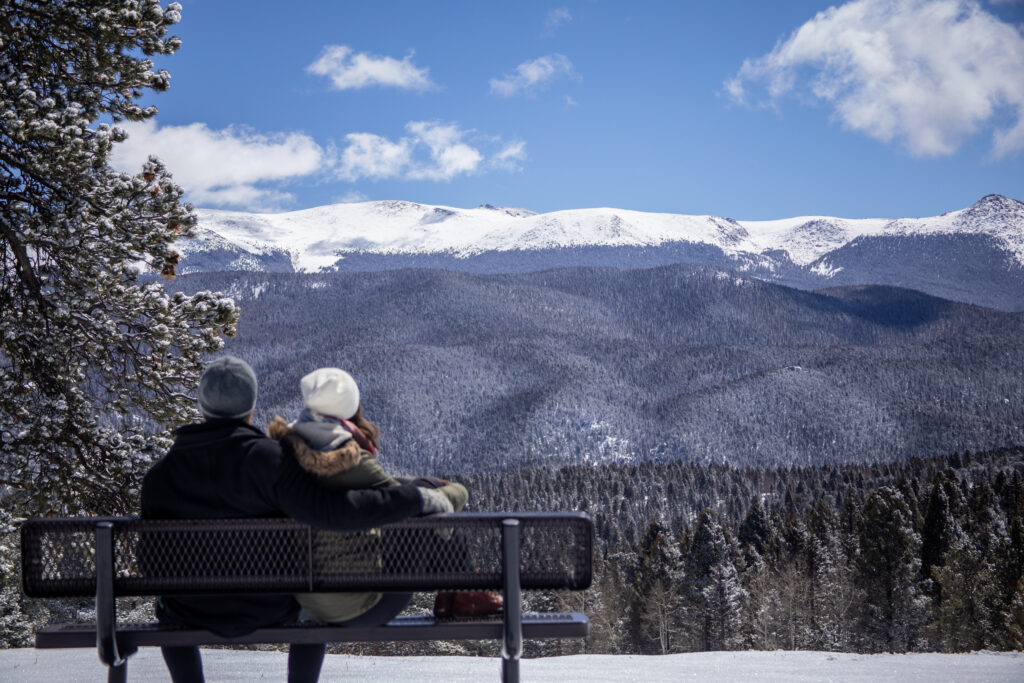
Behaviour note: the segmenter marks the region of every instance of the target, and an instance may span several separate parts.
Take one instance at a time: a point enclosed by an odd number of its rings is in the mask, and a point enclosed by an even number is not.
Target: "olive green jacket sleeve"
[[[335,487],[347,489],[361,489],[400,486],[399,482],[384,471],[372,454],[364,450],[360,454],[359,462],[353,467],[344,471],[326,477],[326,482]]]
[[[402,482],[389,475],[380,465],[374,456],[363,449],[357,465],[344,471],[325,477],[327,483],[334,487],[346,489],[369,489],[402,486]],[[463,485],[453,482],[442,486],[438,489],[450,500],[455,511],[461,511],[465,506],[468,500],[468,492]]]

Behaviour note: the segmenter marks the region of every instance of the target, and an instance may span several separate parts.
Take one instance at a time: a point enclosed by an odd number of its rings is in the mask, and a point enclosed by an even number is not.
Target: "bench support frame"
[[[113,524],[109,522],[99,522],[95,527],[96,571],[96,642],[100,661],[108,667],[108,683],[122,683],[126,682],[127,657],[135,651],[121,653],[117,639],[116,602],[114,590],[114,557]]]
[[[502,683],[519,683],[519,663],[522,652],[522,614],[520,572],[520,522],[515,519],[507,519],[502,522],[503,575],[504,623],[504,639],[502,651]]]
[[[586,638],[591,628],[586,615],[576,612],[522,613],[522,589],[586,589],[591,579],[592,525],[584,513],[478,513],[451,516],[450,527],[488,530],[489,538],[498,541],[501,564],[497,568],[493,550],[488,578],[474,570],[468,576],[418,575],[398,580],[402,590],[502,590],[505,610],[500,618],[438,620],[431,616],[399,616],[380,626],[354,628],[307,622],[275,625],[230,638],[203,629],[157,623],[117,624],[117,595],[208,594],[261,592],[236,579],[225,584],[196,584],[191,573],[169,574],[169,580],[139,583],[137,544],[142,534],[183,534],[251,532],[302,535],[311,549],[310,529],[290,520],[220,520],[148,521],[135,518],[89,517],[28,520],[22,528],[22,576],[25,595],[41,598],[95,596],[95,624],[57,624],[36,630],[36,648],[96,648],[100,662],[108,668],[108,682],[126,682],[128,658],[141,647],[194,646],[268,643],[303,643],[456,640],[501,640],[501,680],[505,683],[519,683],[524,638]],[[534,556],[538,542],[539,528],[573,534],[571,564],[554,576],[537,562],[554,563]],[[261,584],[262,592],[302,593],[307,583],[295,580],[293,567],[290,574],[273,574]],[[400,533],[415,534],[432,525],[428,519],[397,523]],[[365,589],[363,584],[344,583],[334,587],[341,590]],[[313,586],[312,558],[306,558],[310,591]],[[286,544],[289,559],[297,557]]]
[[[116,598],[114,590],[115,553],[114,542],[114,524],[108,521],[100,521],[95,526],[96,573],[96,645],[100,661],[108,667],[108,683],[125,683],[127,674],[127,658],[138,649],[133,646],[122,649],[118,641]],[[520,683],[520,660],[523,648],[523,629],[522,596],[520,576],[520,522],[516,519],[507,519],[502,522],[503,593],[504,607],[503,618],[502,683]]]

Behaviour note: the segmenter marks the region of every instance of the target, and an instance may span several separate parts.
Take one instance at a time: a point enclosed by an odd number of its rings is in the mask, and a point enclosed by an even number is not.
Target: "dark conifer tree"
[[[929,626],[929,636],[945,651],[969,651],[986,647],[988,627],[994,616],[990,611],[991,583],[993,579],[991,567],[979,553],[977,547],[966,537],[960,537],[948,548],[944,566],[933,568],[932,573],[941,589],[941,600],[935,612],[935,619]]]
[[[678,628],[680,605],[679,583],[681,558],[678,546],[672,541],[664,524],[660,519],[656,518],[650,522],[638,548],[638,559],[635,578],[632,588],[631,617],[631,633],[642,652],[666,654],[672,648]]]
[[[923,594],[920,582],[920,537],[914,529],[911,510],[900,492],[892,487],[886,486],[879,489],[869,497],[864,506],[860,532],[860,552],[857,563],[858,584],[864,595],[862,622],[864,647],[871,651],[905,651],[919,647],[919,634],[927,615],[927,600]]]
[[[952,513],[949,497],[947,492],[948,482],[943,472],[934,478],[923,522],[921,552],[921,573],[923,579],[933,579],[933,568],[944,566],[946,555],[953,542],[961,536],[962,532]],[[937,601],[941,601],[940,583],[935,582],[922,584],[930,587],[928,592]]]
[[[848,560],[841,542],[838,517],[826,503],[820,502],[811,518],[811,537],[808,555],[810,578],[810,647],[822,650],[839,650],[847,642],[850,632],[850,612],[856,600],[851,580],[851,572]]]
[[[747,592],[741,585],[735,566],[731,560],[727,558],[712,565],[709,570],[707,583],[702,592],[703,609],[706,613],[709,627],[707,638],[709,649],[720,650],[739,649],[743,643],[743,613],[746,606]]]
[[[690,614],[689,633],[698,649],[707,650],[735,647],[741,640],[741,616],[731,612],[745,601],[746,596],[736,579],[736,569],[732,562],[732,550],[720,524],[710,510],[705,509],[700,514],[689,551],[686,556],[683,580],[685,602]]]
[[[756,550],[761,557],[771,554],[775,546],[777,533],[767,512],[761,502],[759,497],[755,497],[739,530],[738,539],[741,547],[749,546]]]

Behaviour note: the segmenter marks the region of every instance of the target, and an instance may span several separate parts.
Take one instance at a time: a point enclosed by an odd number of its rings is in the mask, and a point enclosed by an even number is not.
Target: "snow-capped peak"
[[[703,243],[718,247],[728,254],[759,254],[781,250],[796,264],[804,266],[857,238],[882,235],[971,233],[989,235],[1000,241],[1024,265],[1024,203],[998,195],[988,195],[968,208],[934,217],[893,219],[880,218],[848,219],[825,216],[809,216],[767,221],[741,221],[713,216],[652,213],[611,208],[576,209],[537,214],[529,210],[484,204],[472,209],[420,204],[406,201],[381,201],[339,204],[286,213],[262,214],[200,209],[198,239],[182,245],[185,256],[214,241],[226,241],[251,254],[288,252],[296,270],[314,271],[330,267],[347,254],[445,254],[460,257],[495,251],[517,251],[586,246],[654,246],[675,242]]]

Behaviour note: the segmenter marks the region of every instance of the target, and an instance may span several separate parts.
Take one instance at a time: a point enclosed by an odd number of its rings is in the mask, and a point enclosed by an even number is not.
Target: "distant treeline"
[[[540,605],[587,611],[595,624],[587,652],[650,653],[730,649],[806,649],[869,652],[999,650],[1024,648],[1024,448],[977,454],[965,453],[896,463],[781,469],[738,468],[679,462],[531,470],[465,478],[475,509],[587,509],[597,527],[597,574],[594,587],[581,598],[554,593],[533,598]],[[579,645],[534,645],[535,652],[577,652]]]

